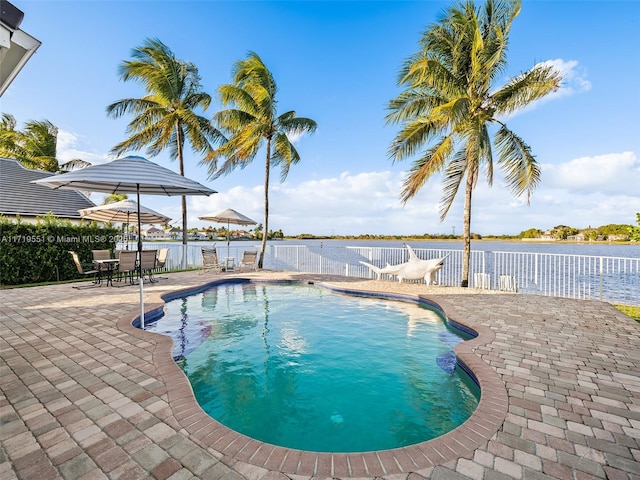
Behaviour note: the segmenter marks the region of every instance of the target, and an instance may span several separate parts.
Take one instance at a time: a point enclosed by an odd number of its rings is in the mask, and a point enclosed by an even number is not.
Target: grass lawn
[[[628,305],[617,304],[615,307],[627,315],[639,322],[640,322],[640,306]]]

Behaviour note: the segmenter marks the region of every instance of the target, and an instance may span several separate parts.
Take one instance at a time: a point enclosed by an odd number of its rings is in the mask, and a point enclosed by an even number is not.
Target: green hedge
[[[95,249],[115,249],[119,233],[119,229],[99,227],[95,222],[75,226],[68,221],[61,221],[51,217],[43,217],[35,224],[23,223],[18,219],[16,223],[0,216],[0,285],[16,285],[67,280],[83,277],[78,272],[69,251],[76,251],[82,263],[91,263],[92,257],[91,251]]]

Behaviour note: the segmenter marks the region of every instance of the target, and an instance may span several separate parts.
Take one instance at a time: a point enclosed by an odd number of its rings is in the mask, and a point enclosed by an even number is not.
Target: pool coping
[[[480,401],[475,411],[462,425],[437,438],[409,446],[386,450],[358,453],[330,453],[303,451],[264,443],[232,430],[221,424],[204,412],[196,400],[189,381],[172,357],[173,341],[165,335],[140,330],[133,325],[140,315],[128,315],[118,319],[117,328],[137,338],[148,340],[152,334],[156,343],[153,355],[153,361],[167,389],[168,402],[177,422],[193,441],[215,454],[226,464],[237,470],[243,470],[242,464],[291,475],[315,477],[370,477],[427,472],[434,467],[461,458],[472,458],[475,450],[489,442],[502,426],[507,415],[508,399],[506,387],[496,372],[475,353],[475,349],[494,340],[495,334],[491,329],[482,325],[470,325],[456,316],[452,307],[445,299],[439,298],[437,302],[426,295],[393,294],[356,288],[333,287],[330,281],[306,280],[266,280],[238,276],[206,281],[200,285],[153,295],[153,301],[146,304],[146,314],[156,315],[163,309],[165,300],[195,293],[219,284],[248,282],[261,283],[267,282],[274,283],[282,282],[313,283],[338,291],[358,293],[370,292],[383,297],[408,299],[428,303],[437,307],[451,320],[477,333],[477,337],[458,344],[453,348],[456,355],[475,376],[481,391]]]

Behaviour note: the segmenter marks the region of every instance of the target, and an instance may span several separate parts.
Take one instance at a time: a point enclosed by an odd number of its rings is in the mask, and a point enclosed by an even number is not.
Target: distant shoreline
[[[294,236],[281,239],[269,239],[268,242],[277,241],[299,241],[303,240],[307,241],[333,241],[366,242],[375,241],[386,242],[410,241],[427,242],[463,242],[462,238],[431,238],[392,236],[381,238],[374,237],[370,238],[337,237],[323,236],[311,236],[303,238]],[[624,241],[610,241],[606,240],[602,241],[586,241],[562,240],[509,238],[493,237],[485,237],[478,239],[472,239],[470,243],[483,242],[494,242],[521,243],[563,245],[569,244],[576,245],[619,245],[640,246],[640,242]],[[158,242],[163,243],[167,242],[176,243],[182,243],[180,239],[175,240],[163,239],[143,239],[144,242]],[[190,239],[189,242],[226,242],[226,239]],[[253,239],[241,238],[239,239],[231,239],[230,243],[239,242],[260,242],[262,239]]]

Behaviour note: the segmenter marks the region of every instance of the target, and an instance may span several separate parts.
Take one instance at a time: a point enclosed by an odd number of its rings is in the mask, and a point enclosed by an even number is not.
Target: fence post
[[[603,257],[599,257],[599,300],[602,301],[603,297]]]
[[[300,261],[299,263],[300,248],[303,248],[301,247],[297,247],[296,250],[296,271],[300,271]]]
[[[350,251],[349,249],[345,249],[345,276],[348,277],[350,276],[349,271],[349,259]]]

